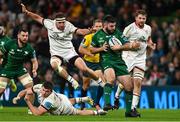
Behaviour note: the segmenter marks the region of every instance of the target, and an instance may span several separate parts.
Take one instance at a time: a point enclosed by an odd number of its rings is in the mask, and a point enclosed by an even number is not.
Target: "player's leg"
[[[133,111],[139,114],[137,111],[137,106],[139,102],[141,91],[141,87],[144,76],[144,71],[141,69],[137,67],[136,66],[133,70],[133,76],[132,74],[133,79],[132,77],[134,85],[133,95],[132,104],[131,108],[132,110]]]
[[[25,89],[32,88],[33,86],[33,81],[30,75],[28,75],[30,74],[23,70],[21,71],[19,71],[18,74],[18,80],[21,82]],[[30,101],[33,105],[35,97],[33,94],[31,98],[30,97]],[[29,110],[28,109],[28,114],[32,114],[33,113]]]
[[[113,84],[115,80],[116,76],[115,77],[115,72],[113,68],[108,68],[104,70],[104,75],[107,82],[106,83],[104,87],[104,95],[105,105],[103,109],[106,111],[111,110],[109,109],[113,109],[113,108],[110,102],[110,98],[112,90]]]
[[[0,77],[0,98],[2,96],[6,88],[8,83],[10,80],[9,78],[4,77]],[[0,101],[0,107],[2,110],[3,106],[1,100]]]
[[[121,93],[124,89],[124,85],[123,87],[122,83],[119,83],[117,87],[116,93],[115,94],[114,107],[115,109],[119,109],[119,97]]]
[[[97,95],[95,101],[95,108],[98,110],[102,109],[101,108],[100,103],[99,105],[100,100],[103,95],[104,89],[103,91],[104,88],[103,87],[99,85],[97,89]],[[101,78],[103,82],[105,82],[105,78],[103,72],[102,74],[102,70],[99,69],[95,71],[97,75]]]
[[[63,59],[56,56],[52,56],[50,62],[51,65],[54,70],[62,77],[71,83],[72,83],[72,85],[76,90],[79,86],[79,85],[77,81],[71,76],[67,73],[67,72],[61,65],[63,60],[61,60]]]
[[[96,111],[92,110],[77,110],[77,115],[106,115],[107,113],[108,112],[101,109],[99,110],[94,110]]]
[[[91,78],[84,76],[83,77],[83,85],[81,91],[81,97],[86,97],[87,95],[87,91],[89,87]],[[84,109],[85,108],[85,104],[83,102],[81,105],[81,109]],[[84,73],[84,75],[85,75],[85,74]]]
[[[14,93],[17,89],[17,87],[15,82],[14,79],[11,79],[9,83],[11,89]]]
[[[106,84],[102,81],[101,77],[100,79],[93,70],[87,67],[85,63],[82,58],[78,57],[74,57],[70,59],[70,62],[74,62],[74,65],[80,70],[84,73],[86,73],[100,85],[103,86]]]
[[[94,103],[94,102],[92,98],[88,97],[81,97],[77,98],[71,98],[69,99],[72,105],[82,103],[87,103],[91,105],[92,107]]]

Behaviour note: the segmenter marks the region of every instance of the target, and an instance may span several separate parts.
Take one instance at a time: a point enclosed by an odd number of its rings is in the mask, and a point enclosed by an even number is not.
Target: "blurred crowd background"
[[[63,92],[64,85],[66,85],[64,80],[58,76],[56,74],[51,68],[49,64],[49,57],[50,59],[48,38],[46,29],[25,15],[21,13],[21,8],[20,3],[23,2],[27,6],[28,10],[32,11],[46,18],[53,18],[55,13],[59,12],[63,12],[67,15],[67,19],[73,23],[76,27],[85,28],[91,27],[93,19],[102,19],[104,15],[109,14],[113,15],[117,20],[117,26],[122,32],[123,28],[134,21],[134,12],[138,9],[144,9],[148,12],[147,22],[152,28],[152,36],[153,42],[157,43],[157,48],[155,51],[148,53],[146,75],[144,80],[143,85],[153,85],[157,86],[172,85],[180,85],[180,69],[179,65],[180,53],[180,7],[180,0],[0,0],[0,23],[5,26],[6,30],[6,34],[13,38],[16,38],[17,30],[19,26],[23,26],[23,27],[28,29],[30,34],[29,37],[29,41],[33,46],[36,50],[39,63],[38,77],[34,79],[34,82],[37,83],[44,81],[48,81],[53,82],[60,85]],[[82,82],[80,76],[83,74],[69,64],[65,64],[67,69],[70,73],[76,79],[80,82]],[[76,49],[77,49],[83,37],[78,36],[74,36],[72,41]],[[31,73],[31,65],[28,61],[25,65]]]

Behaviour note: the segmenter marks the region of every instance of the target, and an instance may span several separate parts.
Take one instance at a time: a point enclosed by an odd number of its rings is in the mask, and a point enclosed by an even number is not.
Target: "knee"
[[[51,66],[55,71],[57,69],[58,65],[59,64],[55,61],[53,61],[51,62]]]
[[[140,88],[142,84],[142,80],[137,78],[135,78],[134,80],[133,78],[134,84],[135,86],[139,88]]]

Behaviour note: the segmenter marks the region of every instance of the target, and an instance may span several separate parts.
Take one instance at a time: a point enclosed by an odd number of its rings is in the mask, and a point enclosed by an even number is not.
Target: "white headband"
[[[59,22],[65,21],[66,18],[64,17],[60,18],[56,18],[55,20]]]

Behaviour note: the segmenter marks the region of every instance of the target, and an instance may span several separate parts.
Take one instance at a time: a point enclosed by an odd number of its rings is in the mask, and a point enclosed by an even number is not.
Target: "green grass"
[[[119,110],[109,111],[107,115],[105,116],[53,116],[49,115],[39,116],[28,115],[27,112],[27,108],[21,107],[5,107],[2,109],[0,109],[0,121],[44,121],[84,121],[88,122],[97,121],[101,121],[105,122],[110,121],[148,121],[180,121],[180,110],[164,110],[146,109],[140,110],[141,116],[141,118],[125,118],[124,115],[125,110]]]

